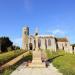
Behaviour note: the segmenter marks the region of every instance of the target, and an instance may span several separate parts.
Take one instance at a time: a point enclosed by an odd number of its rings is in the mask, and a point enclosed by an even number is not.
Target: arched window
[[[26,35],[27,33],[25,30],[24,34]]]
[[[67,43],[65,43],[65,46],[67,46]]]
[[[32,39],[31,37],[30,40],[30,44],[32,40]]]
[[[40,49],[41,45],[41,39],[38,39],[38,46]]]
[[[45,38],[45,46],[47,50],[47,40]]]
[[[48,46],[51,46],[51,41],[52,40],[48,39]]]
[[[34,48],[36,48],[36,41],[34,39]]]
[[[29,43],[29,47],[31,51],[33,48],[33,47],[32,43]]]

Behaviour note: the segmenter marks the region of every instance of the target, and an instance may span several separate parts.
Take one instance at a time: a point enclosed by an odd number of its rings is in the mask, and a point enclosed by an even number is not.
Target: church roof
[[[72,44],[70,45],[75,47],[75,44]]]
[[[59,42],[68,42],[68,39],[66,38],[56,38],[56,41]]]
[[[34,38],[34,36],[33,35],[29,35],[29,37]]]
[[[44,37],[49,38],[47,37],[53,38],[55,36],[53,35],[38,35],[38,37]]]

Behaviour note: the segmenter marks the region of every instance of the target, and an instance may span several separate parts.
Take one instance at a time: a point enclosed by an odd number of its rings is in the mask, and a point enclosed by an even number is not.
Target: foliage
[[[12,71],[12,69],[7,69],[0,75],[10,75],[10,74]]]
[[[47,53],[49,58],[52,59],[50,58],[57,57],[54,59],[53,60],[52,62],[55,67],[59,69],[59,71],[63,73],[63,75],[75,75],[75,55],[68,53],[63,52],[65,51],[57,51],[55,55],[55,53],[50,54],[52,53]],[[63,56],[55,57],[58,55],[62,55],[63,53]]]
[[[13,45],[7,48],[8,52],[9,51],[21,49],[19,48],[21,47]]]
[[[18,46],[14,46],[15,51],[16,49],[20,49],[20,47]]]
[[[8,47],[11,46],[12,46],[13,43],[12,43],[8,37],[0,37],[0,44],[1,52],[6,52]]]

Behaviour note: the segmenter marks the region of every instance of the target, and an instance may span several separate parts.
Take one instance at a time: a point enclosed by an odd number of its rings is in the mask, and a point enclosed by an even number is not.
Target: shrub
[[[10,42],[12,41],[8,38],[10,37],[0,37],[0,42],[1,52],[7,52],[7,48],[10,46],[12,46],[13,42]]]

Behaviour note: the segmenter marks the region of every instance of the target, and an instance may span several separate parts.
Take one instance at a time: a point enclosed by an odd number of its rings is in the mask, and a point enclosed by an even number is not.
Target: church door
[[[29,47],[31,51],[33,48],[33,47],[32,43],[29,43]]]

